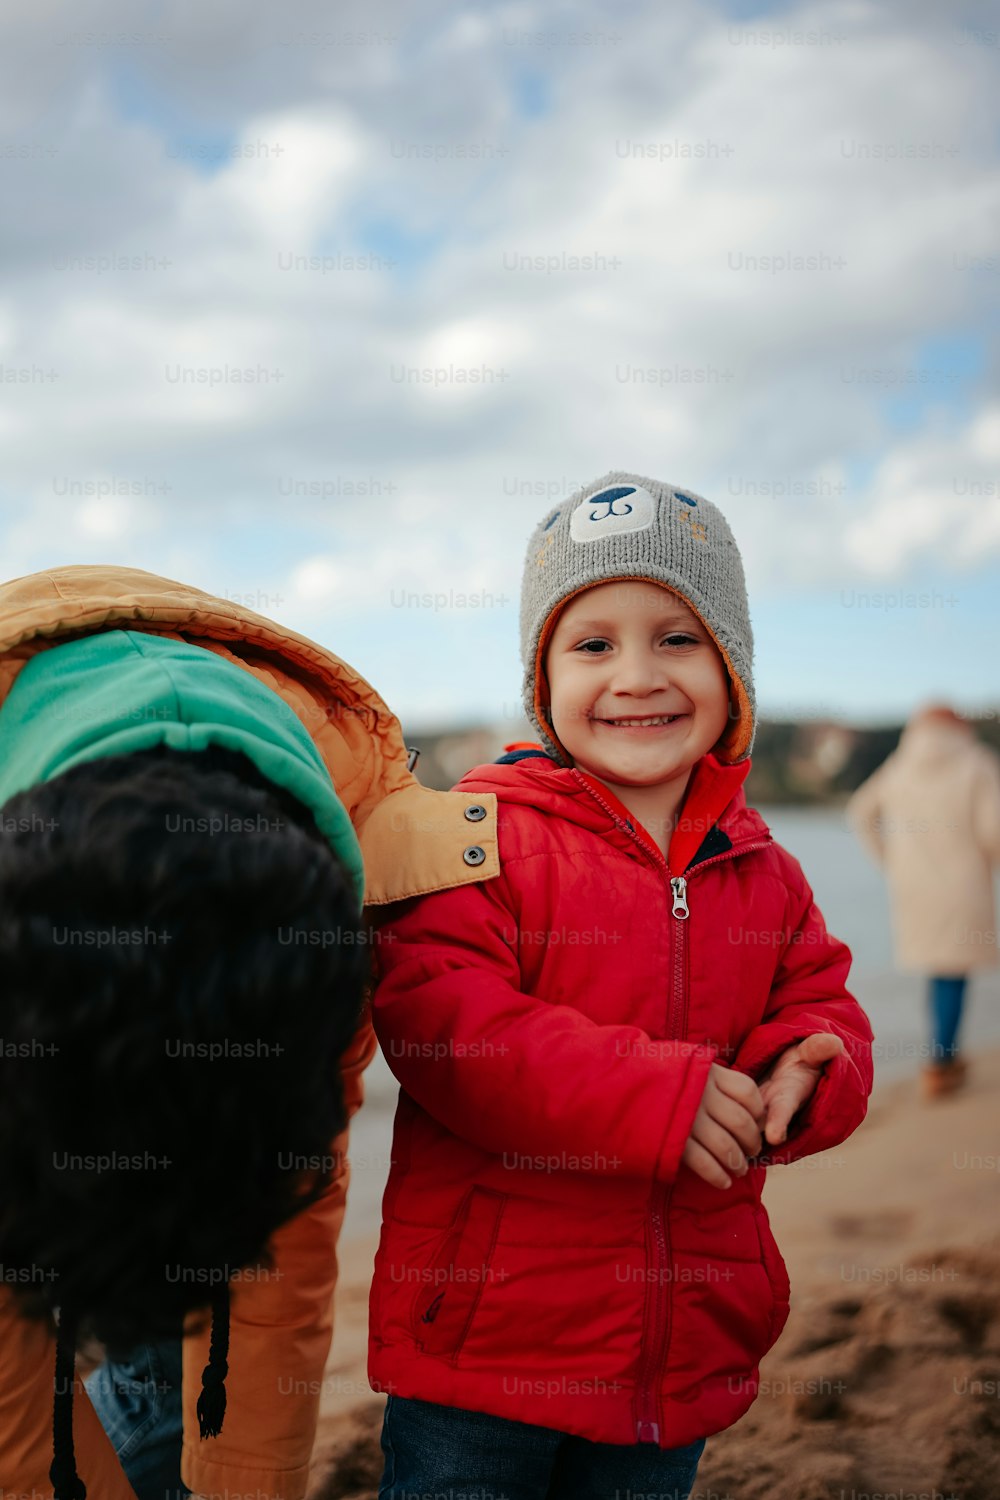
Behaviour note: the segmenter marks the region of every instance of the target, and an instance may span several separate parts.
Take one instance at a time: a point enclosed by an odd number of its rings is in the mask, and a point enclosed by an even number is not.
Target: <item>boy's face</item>
[[[651,786],[685,776],[705,753],[714,747],[728,724],[730,683],[723,658],[708,631],[688,605],[666,588],[639,580],[613,581],[588,589],[571,600],[559,617],[545,655],[544,667],[549,685],[553,732],[578,768],[607,782],[631,786]]]

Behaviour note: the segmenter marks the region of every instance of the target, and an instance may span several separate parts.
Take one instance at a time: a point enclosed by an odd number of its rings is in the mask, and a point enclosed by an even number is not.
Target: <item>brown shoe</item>
[[[924,1065],[921,1076],[922,1092],[925,1099],[935,1099],[952,1094],[965,1084],[967,1073],[967,1065],[963,1059],[955,1058],[945,1062]]]

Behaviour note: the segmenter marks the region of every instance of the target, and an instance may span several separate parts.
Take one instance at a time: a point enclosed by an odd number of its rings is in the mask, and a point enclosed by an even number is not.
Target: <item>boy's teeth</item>
[[[672,722],[678,715],[664,715],[651,718],[640,718],[613,720],[607,721],[620,727],[638,727],[652,725],[658,725]]]

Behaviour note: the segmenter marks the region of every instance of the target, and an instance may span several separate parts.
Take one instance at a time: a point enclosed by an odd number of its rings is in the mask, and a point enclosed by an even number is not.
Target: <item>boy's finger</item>
[[[730,1069],[722,1070],[722,1076],[718,1081],[720,1089],[728,1096],[741,1104],[756,1118],[760,1119],[765,1112],[761,1093],[755,1081],[746,1074]]]
[[[842,1054],[846,1050],[842,1038],[831,1033],[815,1033],[803,1039],[799,1046],[800,1059],[811,1066],[818,1066]]]
[[[754,1156],[761,1150],[763,1118],[759,1123],[744,1105],[729,1097],[721,1094],[713,1101],[710,1111],[710,1118],[720,1125],[733,1136],[748,1158]]]
[[[764,1136],[767,1143],[771,1145],[783,1144],[786,1138],[788,1126],[792,1116],[798,1106],[798,1101],[789,1091],[777,1089],[771,1098],[764,1130]]]
[[[748,1169],[748,1163],[738,1141],[729,1130],[710,1118],[697,1132],[697,1142],[706,1148],[723,1168],[733,1176],[744,1176]]]
[[[710,1152],[692,1138],[686,1144],[683,1159],[688,1167],[712,1186],[722,1189],[729,1188],[732,1184],[731,1179]]]

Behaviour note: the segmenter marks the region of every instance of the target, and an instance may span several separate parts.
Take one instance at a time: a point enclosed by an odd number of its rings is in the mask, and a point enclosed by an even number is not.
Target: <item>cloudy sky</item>
[[[409,726],[517,717],[517,593],[525,541],[538,516],[583,483],[619,467],[712,497],[728,513],[747,564],[764,712],[879,720],[943,693],[967,708],[1000,707],[1000,403],[996,347],[1000,293],[1000,31],[988,5],[671,3],[389,3],[356,5],[35,0],[0,28],[0,564],[7,577],[66,562],[132,563],[243,600],[326,643],[368,676]]]

